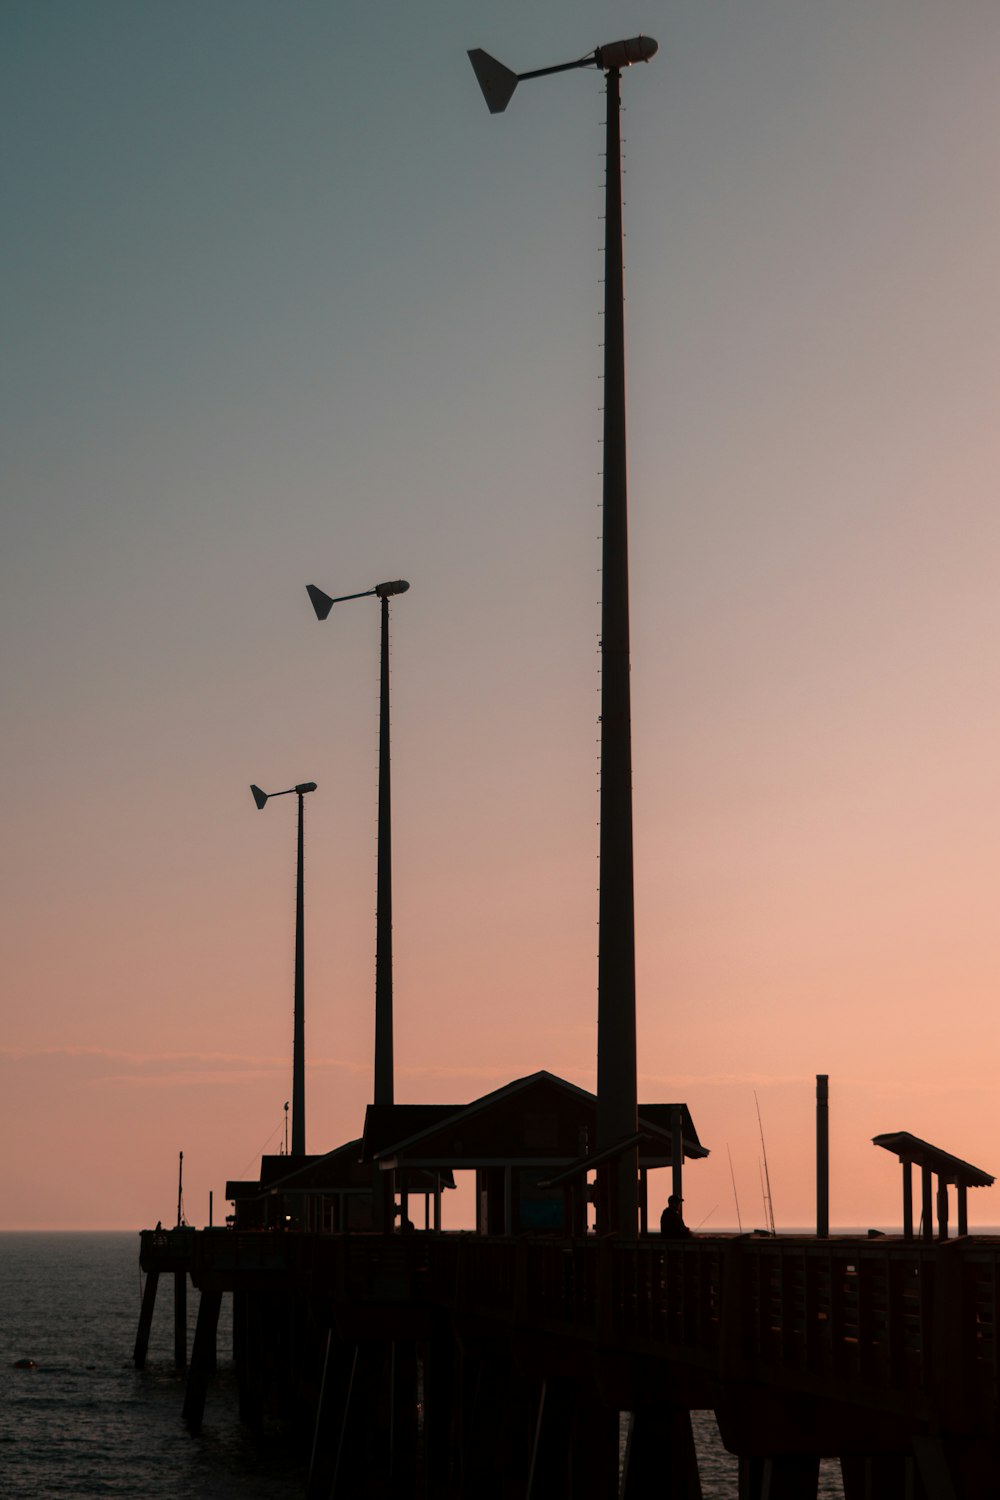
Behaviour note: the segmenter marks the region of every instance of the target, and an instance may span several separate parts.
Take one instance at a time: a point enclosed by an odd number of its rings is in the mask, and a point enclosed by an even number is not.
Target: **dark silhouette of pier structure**
[[[401,1106],[404,1130],[425,1107],[424,1127],[385,1145],[386,1113],[370,1108],[365,1132],[309,1180],[285,1158],[285,1177],[259,1183],[262,1198],[277,1207],[274,1227],[224,1229],[144,1231],[140,1259],[147,1278],[135,1362],[143,1363],[158,1275],[190,1279],[200,1299],[182,1414],[194,1432],[209,1413],[221,1298],[230,1295],[241,1420],[254,1426],[276,1417],[298,1432],[310,1497],[550,1497],[697,1500],[701,1493],[690,1413],[712,1410],[727,1448],[739,1457],[739,1500],[815,1500],[820,1457],[840,1459],[847,1500],[985,1500],[1000,1493],[1000,1240],[940,1237],[933,1223],[918,1234],[858,1238],[696,1234],[687,1240],[580,1233],[581,1202],[570,1183],[553,1193],[551,1160],[569,1153],[581,1118],[596,1119],[596,1099],[548,1075],[534,1075],[464,1108]],[[440,1182],[448,1158],[476,1168],[480,1190],[480,1233],[447,1233],[435,1227],[390,1233],[318,1228],[320,1206],[350,1190],[371,1192],[366,1156],[394,1157],[399,1182],[421,1171]],[[645,1171],[673,1165],[668,1106],[640,1106],[639,1161]],[[618,1475],[621,1413],[631,1413],[624,1472]],[[704,1155],[685,1111],[685,1155]],[[502,1149],[511,1159],[482,1166],[484,1152]]]
[[[726,1446],[738,1459],[740,1500],[815,1500],[820,1457],[840,1459],[847,1500],[983,1500],[1000,1495],[1000,1242],[967,1235],[967,1189],[992,1183],[992,1176],[904,1131],[875,1139],[903,1163],[903,1233],[850,1239],[829,1235],[827,1076],[817,1078],[817,1235],[699,1235],[673,1240],[649,1232],[648,1173],[667,1169],[680,1197],[685,1164],[705,1155],[686,1104],[637,1101],[620,129],[620,72],[657,52],[649,37],[606,44],[580,60],[517,75],[480,50],[469,54],[491,113],[502,113],[521,80],[594,67],[606,76],[607,96],[598,1080],[596,1096],[548,1073],[536,1073],[465,1105],[397,1105],[393,1089],[387,601],[407,583],[376,585],[382,613],[375,1090],[360,1136],[319,1157],[305,1154],[304,1096],[290,1156],[263,1158],[259,1179],[229,1183],[232,1227],[143,1231],[140,1254],[146,1281],[134,1358],[145,1364],[159,1276],[174,1276],[175,1363],[188,1369],[182,1415],[193,1432],[201,1428],[210,1394],[221,1300],[230,1296],[241,1419],[252,1426],[278,1416],[300,1433],[310,1500],[393,1496],[432,1500],[700,1500],[701,1488],[690,1413],[713,1410]],[[446,1233],[441,1203],[459,1171],[476,1172],[476,1232]],[[200,1297],[189,1364],[185,1320],[188,1283]],[[912,1165],[920,1167],[923,1215],[914,1235]],[[321,620],[340,601],[308,586]],[[959,1237],[949,1237],[949,1187],[956,1188]],[[619,1453],[623,1413],[629,1415],[624,1464]],[[422,1228],[409,1217],[422,1198]]]

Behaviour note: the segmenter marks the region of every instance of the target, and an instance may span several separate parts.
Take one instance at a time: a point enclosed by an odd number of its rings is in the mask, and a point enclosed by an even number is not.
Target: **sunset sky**
[[[736,1225],[730,1151],[745,1228],[762,1224],[758,1096],[779,1230],[814,1220],[814,1074],[830,1074],[833,1223],[899,1225],[899,1167],[870,1137],[905,1129],[1000,1174],[1000,922],[1000,103],[1000,9],[994,0],[549,0],[549,4],[327,0],[7,0],[0,11],[3,256],[3,464],[0,600],[4,712],[0,1228],[136,1228],[174,1219],[178,1150],[184,1150],[187,1217],[223,1216],[225,1179],[250,1175],[279,1144],[291,1086],[294,798],[255,811],[248,787],[319,783],[307,806],[307,1102],[310,1151],[359,1135],[372,1078],[378,658],[378,604],[360,599],[318,626],[303,585],[340,595],[404,576],[412,588],[392,606],[396,1099],[462,1102],[540,1067],[595,1086],[603,81],[588,71],[523,84],[505,116],[488,115],[465,52],[479,46],[521,71],[575,58],[614,38],[651,32],[660,54],[623,78],[640,1098],[687,1101],[709,1157],[686,1176],[687,1221]],[[997,1189],[970,1194],[971,1223],[1000,1224]]]

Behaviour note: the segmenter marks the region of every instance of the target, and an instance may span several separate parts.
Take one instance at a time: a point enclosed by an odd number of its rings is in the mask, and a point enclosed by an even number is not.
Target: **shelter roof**
[[[709,1156],[709,1150],[701,1145],[690,1112],[686,1103],[639,1103],[637,1110],[640,1127],[654,1126],[655,1130],[670,1138],[674,1111],[679,1108],[681,1112],[681,1129],[686,1157],[701,1158]]]
[[[258,1180],[227,1180],[225,1194],[227,1201],[256,1197],[260,1192],[260,1184]]]
[[[370,1106],[366,1118],[363,1154],[366,1160],[396,1158],[403,1162],[471,1167],[515,1161],[560,1164],[574,1161],[587,1151],[587,1141],[596,1126],[596,1095],[544,1069],[492,1091],[463,1106]],[[648,1144],[640,1157],[645,1165],[664,1164],[670,1160],[672,1104],[640,1106],[640,1124]],[[686,1105],[680,1105],[685,1156],[702,1157],[709,1154],[700,1144]],[[403,1111],[426,1108],[425,1118]]]
[[[367,1105],[360,1155],[367,1161],[373,1160],[386,1148],[396,1143],[419,1135],[465,1108],[462,1104],[420,1105],[392,1105]]]
[[[994,1176],[905,1131],[882,1134],[873,1138],[873,1143],[897,1155],[901,1161],[915,1163],[922,1167],[927,1167],[944,1181],[968,1187],[987,1187],[994,1184]]]
[[[309,1191],[314,1192],[370,1185],[370,1175],[361,1168],[361,1138],[355,1138],[325,1154],[300,1157],[282,1156],[262,1156],[260,1187],[265,1188],[280,1187],[282,1191]]]
[[[350,1191],[370,1192],[372,1185],[372,1167],[362,1162],[362,1138],[356,1138],[322,1155],[293,1157],[284,1155],[262,1157],[260,1180],[255,1182],[231,1182],[227,1184],[227,1198],[255,1197],[270,1192],[315,1194]],[[407,1175],[406,1189],[411,1193],[432,1192],[436,1182],[425,1173],[415,1169]],[[455,1186],[452,1173],[444,1169],[440,1174],[442,1188],[449,1189]]]

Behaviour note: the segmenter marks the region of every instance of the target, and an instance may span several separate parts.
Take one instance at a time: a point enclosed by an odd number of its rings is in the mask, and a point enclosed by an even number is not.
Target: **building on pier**
[[[455,1173],[475,1173],[476,1231],[481,1234],[586,1233],[587,1223],[586,1163],[595,1139],[597,1100],[594,1094],[543,1069],[464,1104],[369,1105],[363,1135],[319,1156],[264,1155],[258,1179],[228,1181],[225,1194],[235,1207],[231,1221],[236,1229],[299,1229],[313,1233],[375,1230],[374,1174],[391,1173],[397,1220],[403,1226],[442,1229],[442,1194],[456,1186]],[[686,1104],[640,1104],[639,1159],[642,1224],[645,1228],[648,1172],[707,1157]],[[575,1167],[571,1181],[551,1182]]]
[[[308,1232],[370,1231],[375,1228],[372,1167],[362,1162],[362,1139],[356,1138],[323,1155],[300,1157],[267,1155],[262,1158],[259,1179],[228,1181],[226,1197],[234,1203],[232,1223],[236,1229],[292,1229]],[[428,1173],[414,1169],[402,1183],[408,1199],[423,1199],[424,1227],[429,1227],[433,1203],[436,1222],[440,1221],[440,1194],[455,1186],[450,1172]]]
[[[479,1234],[507,1235],[531,1232],[582,1234],[587,1226],[586,1161],[596,1139],[597,1095],[542,1069],[462,1105],[408,1106],[368,1106],[363,1139],[363,1160],[398,1175],[421,1170],[432,1174],[474,1172],[476,1187],[476,1229]],[[706,1157],[686,1104],[639,1104],[640,1214],[644,1227],[647,1219],[646,1185],[648,1171]],[[551,1180],[577,1163],[581,1169],[574,1181],[558,1185]]]

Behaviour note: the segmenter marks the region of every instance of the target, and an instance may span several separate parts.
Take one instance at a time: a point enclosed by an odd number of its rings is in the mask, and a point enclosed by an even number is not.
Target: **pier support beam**
[[[917,1485],[912,1457],[902,1454],[876,1454],[872,1455],[844,1455],[841,1460],[841,1468],[845,1500],[913,1500],[924,1493]]]
[[[664,1406],[639,1406],[632,1414],[624,1468],[622,1500],[659,1500],[665,1496],[673,1500],[701,1500],[702,1492],[689,1411],[684,1408]]]
[[[376,1415],[383,1408],[386,1363],[386,1345],[373,1341],[363,1341],[354,1347],[341,1421],[337,1455],[330,1500],[354,1500],[372,1490],[374,1484],[384,1480],[385,1450],[381,1453],[382,1462],[377,1464],[376,1437]]]
[[[818,1488],[819,1457],[792,1455],[778,1455],[764,1458],[741,1456],[739,1460],[739,1500],[816,1500]]]
[[[188,1375],[182,1417],[192,1432],[200,1432],[209,1380],[216,1367],[216,1336],[222,1296],[221,1290],[204,1289],[201,1293],[190,1370]]]
[[[600,1403],[596,1386],[590,1380],[549,1376],[543,1381],[538,1406],[527,1489],[528,1500],[602,1500],[618,1494],[620,1414],[617,1409]],[[658,1495],[663,1495],[662,1478]]]
[[[435,1329],[425,1349],[423,1375],[424,1415],[424,1455],[427,1493],[432,1496],[455,1493],[457,1481],[456,1466],[456,1406],[457,1345],[451,1327],[443,1326]]]
[[[134,1367],[139,1370],[144,1369],[147,1355],[159,1276],[158,1271],[152,1270],[147,1272],[133,1357]]]
[[[417,1426],[418,1384],[416,1347],[412,1340],[394,1340],[389,1351],[389,1436],[388,1453],[391,1494],[410,1497],[417,1492]]]
[[[571,1490],[574,1500],[605,1500],[608,1495],[619,1495],[621,1411],[600,1402],[596,1386],[590,1381],[577,1382],[571,1457]]]
[[[175,1363],[178,1369],[185,1369],[187,1364],[187,1271],[178,1269],[174,1274],[174,1351]]]
[[[457,1414],[459,1424],[457,1493],[483,1500],[525,1494],[537,1417],[540,1381],[519,1372],[512,1360],[509,1345],[500,1340],[471,1341],[462,1345]]]
[[[263,1324],[263,1300],[244,1290],[233,1293],[233,1339],[239,1398],[239,1419],[243,1425],[253,1430],[259,1430],[263,1422],[263,1368],[265,1357],[265,1342]]]
[[[527,1489],[528,1500],[572,1500],[570,1460],[573,1425],[573,1398],[572,1381],[555,1378],[542,1381]]]
[[[338,1455],[344,1411],[346,1406],[353,1364],[353,1350],[343,1344],[334,1328],[327,1331],[321,1383],[315,1419],[309,1475],[306,1490],[306,1500],[327,1500],[332,1491]]]

